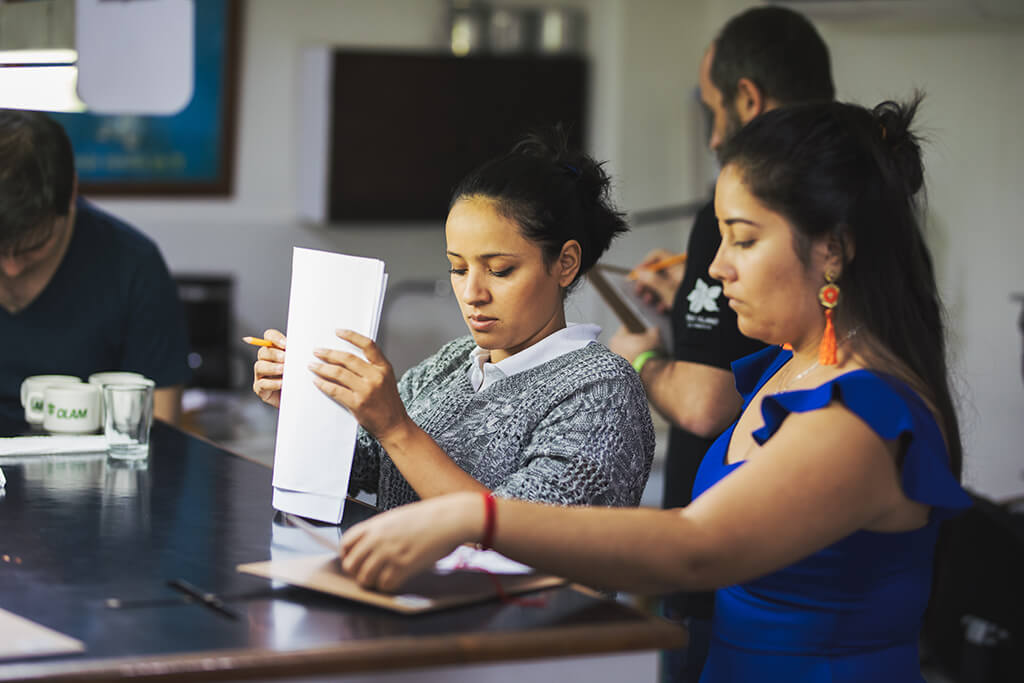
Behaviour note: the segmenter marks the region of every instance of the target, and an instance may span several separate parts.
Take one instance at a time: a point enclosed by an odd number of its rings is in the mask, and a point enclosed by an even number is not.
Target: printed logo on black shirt
[[[693,289],[687,296],[689,312],[686,317],[688,327],[705,330],[710,330],[719,324],[718,316],[699,315],[703,313],[720,313],[717,298],[721,295],[722,287],[718,285],[710,286],[700,278],[698,278]]]
[[[698,278],[693,289],[687,297],[690,313],[698,314],[703,311],[719,313],[719,308],[717,304],[717,299],[721,293],[722,287],[717,285],[711,286],[705,283],[702,279]]]

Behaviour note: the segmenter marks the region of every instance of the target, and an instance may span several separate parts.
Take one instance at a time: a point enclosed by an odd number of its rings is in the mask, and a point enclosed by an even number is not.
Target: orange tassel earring
[[[826,323],[824,333],[819,348],[819,358],[818,362],[822,365],[835,365],[837,361],[837,344],[834,327],[832,309],[838,304],[840,289],[834,282],[835,276],[831,273],[825,273],[826,284],[821,287],[818,294],[820,303],[825,309]]]

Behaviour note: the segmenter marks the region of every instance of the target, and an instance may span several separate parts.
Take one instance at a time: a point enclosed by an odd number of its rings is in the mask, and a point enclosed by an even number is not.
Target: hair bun
[[[907,102],[884,101],[873,108],[871,113],[879,129],[882,145],[896,172],[902,177],[909,194],[916,194],[923,187],[924,174],[919,137],[910,128],[923,97],[919,91]]]
[[[512,153],[540,159],[547,163],[556,183],[566,182],[565,186],[581,210],[582,232],[574,237],[580,241],[584,252],[581,272],[587,272],[608,248],[615,237],[628,230],[623,214],[616,209],[611,198],[611,179],[603,164],[570,144],[569,129],[562,122],[534,129],[514,146]]]
[[[589,156],[571,146],[568,127],[559,122],[555,124],[535,129],[524,136],[513,148],[513,153],[543,160],[551,164],[558,174],[563,175],[575,182],[575,191],[588,206],[598,203],[608,194],[611,182],[601,163],[597,162]]]

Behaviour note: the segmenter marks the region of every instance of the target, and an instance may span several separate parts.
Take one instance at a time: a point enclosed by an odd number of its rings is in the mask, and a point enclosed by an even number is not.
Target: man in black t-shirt
[[[711,200],[697,215],[688,240],[686,265],[655,271],[639,268],[638,285],[648,299],[671,313],[674,340],[670,355],[662,346],[655,329],[634,335],[621,328],[610,341],[610,348],[634,364],[644,384],[651,405],[672,424],[664,474],[663,508],[683,507],[690,502],[692,486],[700,461],[711,443],[739,414],[742,400],[735,387],[730,366],[733,361],[761,349],[763,344],[739,334],[735,315],[716,280],[707,273],[721,240]],[[714,151],[754,117],[776,107],[810,101],[831,100],[834,96],[828,49],[812,25],[802,15],[779,6],[750,9],[729,20],[704,55],[699,74],[701,98],[713,121],[709,147]],[[691,643],[686,654],[670,654],[663,669],[669,681],[697,681],[707,649],[713,594],[675,594],[664,601],[666,616],[688,622]],[[647,265],[671,254],[663,250],[654,250],[640,266]]]

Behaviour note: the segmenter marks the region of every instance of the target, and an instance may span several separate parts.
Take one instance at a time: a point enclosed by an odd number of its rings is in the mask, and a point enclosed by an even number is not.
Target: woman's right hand
[[[262,401],[275,407],[279,407],[285,357],[286,341],[286,336],[276,329],[268,329],[263,334],[263,338],[274,343],[275,347],[260,347],[257,356],[257,360],[254,365],[254,377],[253,390]]]

